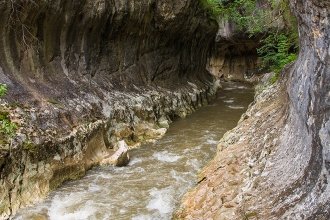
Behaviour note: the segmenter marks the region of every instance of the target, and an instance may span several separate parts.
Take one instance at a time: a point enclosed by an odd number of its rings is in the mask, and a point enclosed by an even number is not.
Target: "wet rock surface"
[[[215,94],[217,87],[212,76],[205,69],[207,54],[217,29],[216,24],[208,19],[197,1],[182,0],[176,1],[146,0],[128,1],[124,0],[94,1],[53,1],[12,0],[0,2],[0,48],[0,83],[7,83],[9,93],[1,102],[5,110],[10,112],[11,120],[20,124],[16,137],[3,148],[0,159],[0,201],[0,219],[6,219],[15,214],[18,208],[24,206],[44,197],[49,191],[59,186],[65,181],[82,177],[89,168],[102,162],[113,164],[113,160],[105,161],[115,154],[119,155],[115,160],[117,165],[124,165],[128,159],[124,150],[119,151],[123,139],[130,149],[140,142],[159,137],[164,134],[170,122],[176,117],[184,117],[203,105]]]
[[[282,71],[282,79],[275,85],[260,87],[254,103],[242,117],[237,127],[224,135],[219,144],[216,158],[200,173],[198,186],[187,194],[183,200],[182,205],[176,214],[176,218],[183,219],[316,219],[326,219],[330,218],[329,177],[328,167],[329,135],[329,79],[330,75],[329,68],[330,63],[329,44],[329,11],[330,5],[328,1],[309,1],[291,0],[290,5],[298,20],[300,35],[300,54],[298,59],[295,63],[288,66]]]

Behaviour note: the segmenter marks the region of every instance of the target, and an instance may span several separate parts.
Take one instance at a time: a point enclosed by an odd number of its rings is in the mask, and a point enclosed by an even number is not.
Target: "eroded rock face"
[[[219,29],[217,33],[215,43],[212,48],[210,57],[207,64],[207,69],[219,79],[222,78],[231,81],[237,81],[253,83],[257,83],[259,77],[268,71],[266,67],[262,69],[262,61],[257,52],[257,48],[262,47],[261,39],[263,39],[267,36],[266,32],[262,33],[254,32],[252,29],[255,24],[251,24],[250,26],[243,29],[238,28],[235,22],[228,20],[219,22]],[[264,20],[273,20],[265,26],[270,27],[280,32],[286,30],[288,26],[291,26],[290,21],[286,21],[287,18],[277,15],[274,9],[268,1],[262,0],[257,0],[255,4],[256,10],[260,10],[265,11]]]
[[[235,81],[250,82],[254,82],[256,76],[261,75],[260,66],[261,68],[261,59],[258,57],[256,49],[261,46],[260,39],[256,37],[250,38],[247,34],[242,31],[237,30],[235,23],[228,21],[224,22],[221,22],[219,26],[219,30],[217,34],[215,43],[211,51],[211,55],[208,61],[207,66],[208,71],[209,71],[217,77],[217,79],[223,78],[226,80]]]
[[[210,81],[213,77],[205,73],[206,54],[215,32],[216,24],[211,22],[205,17],[197,2],[184,0],[176,1],[109,1],[77,1],[63,2],[55,0],[51,1],[44,1],[16,0],[14,6],[6,1],[2,1],[0,6],[3,18],[0,23],[1,39],[0,46],[5,49],[0,53],[0,66],[6,75],[0,78],[8,84],[11,92],[10,100],[29,104],[37,99],[39,105],[46,105],[48,100],[54,100],[63,104],[68,103],[75,108],[78,97],[88,98],[95,106],[80,106],[81,110],[76,112],[76,118],[86,118],[92,107],[95,111],[106,110],[108,103],[99,103],[99,99],[104,100],[109,98],[111,90],[144,92],[142,88],[166,87],[174,90],[187,85],[187,80],[202,87],[205,81]],[[20,21],[15,21],[16,16],[20,16]],[[28,32],[21,32],[22,28],[26,28]],[[101,117],[106,114],[96,116]]]
[[[184,117],[206,102],[215,92],[217,88],[212,77],[205,69],[207,54],[217,29],[216,24],[208,19],[197,1],[183,0],[168,1],[156,0],[144,0],[68,1],[15,0],[0,2],[0,48],[0,82],[8,85],[9,95],[4,97],[7,102],[16,104],[2,106],[11,113],[11,119],[20,125],[17,136],[13,139],[11,150],[1,151],[0,161],[1,165],[0,188],[0,219],[6,219],[15,214],[18,208],[42,198],[51,190],[57,187],[67,180],[78,178],[94,165],[105,163],[124,165],[128,159],[125,153],[122,140],[130,147],[134,147],[139,142],[158,137],[165,133],[169,123],[176,117]],[[110,157],[119,154],[114,160]]]
[[[298,20],[300,35],[300,54],[297,61],[283,70],[281,79],[276,86],[261,87],[262,92],[257,96],[255,101],[242,118],[238,126],[224,135],[219,144],[217,154],[213,161],[202,172],[199,177],[200,184],[183,198],[181,209],[176,213],[176,217],[182,219],[205,219],[209,218],[220,219],[329,219],[330,215],[329,156],[330,142],[329,113],[329,82],[330,78],[329,27],[330,17],[329,13],[330,5],[329,1],[291,0],[290,5]]]

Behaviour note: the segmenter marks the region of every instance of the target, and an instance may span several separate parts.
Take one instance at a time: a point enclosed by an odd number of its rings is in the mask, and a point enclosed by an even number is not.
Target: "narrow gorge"
[[[136,220],[153,219],[170,220],[182,195],[189,189],[195,186],[196,172],[204,166],[214,155],[216,148],[216,144],[225,132],[235,126],[239,118],[253,99],[254,92],[250,85],[234,82],[222,83],[222,89],[218,91],[217,98],[210,101],[208,105],[199,108],[197,112],[182,119],[178,119],[173,122],[165,136],[155,142],[143,144],[138,148],[129,151],[130,160],[127,166],[120,167],[104,166],[97,166],[88,171],[84,177],[78,180],[68,181],[48,195],[44,201],[23,209],[19,210],[13,220],[34,219],[59,219],[63,220],[70,219],[131,219]]]
[[[329,48],[330,20],[330,5],[329,1],[307,0],[291,0],[290,7],[297,19],[299,27],[300,45],[300,50],[298,59],[283,69],[280,75],[280,79],[273,85],[269,84],[269,76],[265,76],[257,89],[255,100],[248,110],[241,118],[237,127],[227,132],[219,142],[216,156],[199,174],[197,187],[186,194],[182,201],[182,205],[175,214],[175,219],[330,219],[329,154],[330,145],[329,108],[330,52]]]
[[[283,69],[276,83],[269,83],[272,73],[261,76],[260,68],[261,62],[254,49],[260,45],[258,38],[251,38],[238,32],[230,23],[223,22],[220,28],[200,0],[74,0],[70,1],[50,0],[9,0],[0,2],[0,84],[7,84],[7,94],[1,98],[1,120],[8,119],[17,125],[14,136],[0,136],[0,219],[12,219],[20,209],[41,200],[68,180],[81,179],[91,167],[111,165],[124,166],[129,162],[129,151],[139,147],[140,143],[152,142],[166,133],[173,120],[185,117],[215,98],[220,79],[254,82],[259,80],[254,102],[242,116],[237,127],[227,132],[219,142],[216,156],[198,175],[198,185],[184,196],[172,219],[326,219],[330,217],[329,175],[330,151],[329,103],[330,57],[329,33],[330,3],[326,0],[290,0],[289,5],[298,22],[300,50],[298,59]]]
[[[206,103],[215,93],[218,86],[205,69],[209,47],[217,30],[216,22],[208,19],[197,1],[88,1],[45,1],[16,0],[0,2],[1,17],[0,26],[1,44],[0,61],[0,82],[7,84],[9,93],[4,98],[10,105],[3,104],[3,111],[10,111],[11,122],[15,122],[20,126],[14,138],[1,144],[1,184],[0,207],[1,219],[7,219],[14,215],[19,208],[32,203],[42,198],[65,181],[82,177],[92,166],[100,164],[111,164],[124,165],[128,162],[127,148],[135,147],[140,142],[160,136],[165,133],[169,123],[176,117],[184,117]]]

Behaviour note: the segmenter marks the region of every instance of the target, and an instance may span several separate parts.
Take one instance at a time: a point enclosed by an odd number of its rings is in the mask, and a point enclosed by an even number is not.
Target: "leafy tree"
[[[268,68],[277,74],[283,68],[285,64],[289,63],[297,58],[298,54],[298,32],[296,20],[291,13],[288,6],[288,0],[266,0],[264,5],[260,5],[256,8],[257,0],[201,0],[202,4],[207,10],[210,17],[217,18],[220,22],[229,20],[237,25],[237,29],[248,34],[249,37],[256,36],[263,36],[261,39],[262,46],[257,49],[257,54],[263,59],[262,68]]]

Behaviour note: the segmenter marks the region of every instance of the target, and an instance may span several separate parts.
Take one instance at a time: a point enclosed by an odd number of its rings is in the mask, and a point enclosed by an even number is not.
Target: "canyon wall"
[[[222,78],[229,81],[254,82],[256,77],[260,76],[264,71],[260,70],[262,62],[258,56],[256,48],[260,47],[261,43],[259,37],[256,36],[249,38],[248,34],[238,29],[235,23],[230,21],[222,21],[219,25],[219,29],[216,36],[214,46],[212,47],[211,54],[208,60],[207,64],[207,68],[209,72],[216,76],[217,80]]]
[[[212,48],[207,64],[207,68],[209,72],[216,76],[217,80],[221,78],[225,80],[247,82],[256,84],[260,76],[269,71],[267,67],[262,65],[262,59],[256,50],[263,45],[262,39],[263,41],[269,35],[269,31],[274,31],[278,33],[286,32],[291,29],[294,23],[290,18],[292,16],[289,11],[284,8],[280,9],[277,7],[283,7],[280,0],[273,1],[278,5],[276,7],[272,6],[270,1],[265,0],[256,0],[254,7],[253,12],[247,12],[243,9],[240,10],[242,20],[238,24],[232,20],[224,20],[223,15],[218,16],[219,28],[215,39],[215,43]],[[224,7],[233,7],[230,3],[232,1],[227,1]],[[249,18],[254,12],[256,15],[253,19]],[[258,30],[258,27],[264,27],[264,31]],[[247,21],[251,23],[250,25],[244,25]]]
[[[128,161],[127,148],[136,147],[138,143],[163,135],[173,119],[177,117],[184,117],[205,103],[215,94],[217,87],[213,77],[205,69],[209,49],[217,30],[217,24],[209,19],[197,0],[101,0],[46,1],[38,0],[13,0],[0,2],[0,82],[8,84],[8,93],[1,101],[1,111],[9,112],[11,120],[20,126],[12,139],[2,140],[0,158],[0,219],[7,219],[12,217],[20,207],[33,203],[67,180],[81,177],[91,167],[98,164],[110,164],[125,165]]]
[[[219,143],[217,155],[199,175],[197,187],[186,194],[179,209],[173,218],[184,219],[312,219],[330,219],[330,189],[329,154],[330,146],[329,107],[330,53],[329,49],[330,19],[330,2],[325,0],[290,0],[290,6],[298,21],[300,38],[300,53],[296,62],[284,68],[278,82],[272,85],[267,83],[270,77],[264,79],[264,83],[259,86],[254,102],[242,117],[237,127],[226,133]]]

